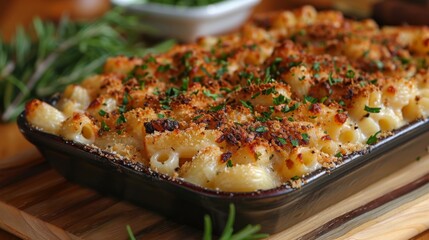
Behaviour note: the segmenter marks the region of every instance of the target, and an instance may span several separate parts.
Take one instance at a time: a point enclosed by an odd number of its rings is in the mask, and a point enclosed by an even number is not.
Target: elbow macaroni
[[[89,77],[80,84],[67,86],[55,107],[36,99],[26,105],[26,115],[28,122],[43,131],[84,144],[89,144],[142,164],[157,172],[207,188],[230,192],[246,192],[275,188],[289,181],[295,186],[296,180],[322,168],[334,167],[343,156],[363,150],[378,137],[385,137],[405,125],[429,116],[429,31],[427,27],[380,27],[372,20],[355,21],[344,18],[342,14],[334,11],[318,12],[312,7],[307,6],[300,9],[285,12],[262,19],[256,19],[244,26],[240,32],[217,37],[204,37],[194,44],[176,46],[166,53],[139,58],[115,57],[107,60],[102,74]]]

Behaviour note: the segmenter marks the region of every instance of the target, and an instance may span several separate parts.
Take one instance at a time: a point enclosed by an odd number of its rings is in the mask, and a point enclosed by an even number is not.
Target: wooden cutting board
[[[119,200],[103,196],[89,189],[70,183],[52,169],[31,146],[25,146],[16,153],[0,160],[0,227],[24,239],[127,239],[126,225],[130,225],[138,238],[151,239],[201,239],[202,231],[173,222],[147,210]],[[297,238],[310,239],[317,237],[321,239],[408,239],[429,229],[429,155],[399,171],[369,186],[365,189],[310,218],[282,232],[269,237],[273,239],[293,239]]]

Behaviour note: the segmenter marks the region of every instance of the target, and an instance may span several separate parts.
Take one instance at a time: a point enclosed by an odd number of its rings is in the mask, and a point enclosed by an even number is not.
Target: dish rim
[[[228,199],[233,197],[239,199],[264,199],[288,195],[304,191],[327,181],[329,177],[334,178],[338,175],[341,175],[344,171],[355,168],[372,159],[374,159],[385,151],[385,148],[390,149],[398,145],[397,141],[401,140],[406,135],[425,127],[429,132],[429,118],[416,120],[394,131],[387,137],[378,139],[376,144],[367,146],[366,149],[345,156],[342,160],[337,162],[333,168],[327,168],[323,167],[312,172],[301,178],[304,183],[298,188],[291,187],[291,181],[288,181],[274,188],[249,192],[227,192],[219,190],[205,188],[186,181],[181,178],[173,178],[165,174],[159,173],[140,163],[132,162],[126,158],[103,150],[97,147],[67,140],[59,136],[44,132],[31,125],[27,120],[25,116],[25,110],[18,116],[17,121],[19,129],[24,135],[29,132],[33,133],[39,138],[52,141],[75,148],[79,151],[83,151],[94,156],[90,159],[85,159],[85,161],[91,161],[110,165],[118,171],[129,171],[137,175],[143,175],[152,179],[151,180],[168,182],[179,188],[184,189],[194,194],[202,195],[206,197],[213,198]]]

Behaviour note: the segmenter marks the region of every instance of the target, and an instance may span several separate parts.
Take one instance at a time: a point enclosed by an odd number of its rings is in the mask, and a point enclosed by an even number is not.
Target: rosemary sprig
[[[234,204],[229,204],[229,213],[227,221],[221,236],[220,235],[219,240],[240,240],[261,239],[266,238],[270,235],[266,234],[258,234],[260,229],[260,225],[248,225],[244,228],[238,232],[234,234],[233,231],[233,227],[235,219],[235,208]],[[212,240],[212,222],[210,216],[206,214],[204,217],[204,231],[203,240]],[[126,227],[128,234],[130,240],[136,240],[131,228],[128,224]]]
[[[256,239],[260,239],[265,238],[269,236],[268,234],[257,234],[261,228],[260,225],[248,225],[237,233],[233,233],[233,227],[235,219],[235,208],[234,204],[229,204],[229,213],[228,217],[227,222],[221,235],[218,240],[239,240]],[[212,240],[212,228],[211,219],[209,215],[204,215],[204,235],[203,240]]]
[[[42,98],[62,90],[65,86],[79,81],[86,77],[99,71],[107,57],[116,55],[137,56],[142,56],[150,52],[160,52],[169,49],[174,42],[170,40],[150,48],[138,41],[142,33],[151,29],[142,25],[135,16],[125,16],[120,9],[113,9],[96,21],[88,22],[72,22],[67,17],[63,17],[57,26],[51,22],[34,19],[32,27],[32,36],[21,27],[17,28],[16,35],[9,44],[0,38],[0,98],[3,102],[0,107],[1,121],[5,122],[14,120],[23,109],[25,102],[31,98]]]

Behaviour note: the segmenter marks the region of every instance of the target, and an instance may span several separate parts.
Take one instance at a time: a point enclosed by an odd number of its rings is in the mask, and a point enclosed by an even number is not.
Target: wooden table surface
[[[38,15],[50,19],[57,19],[64,9],[68,9],[72,16],[76,18],[85,18],[97,16],[110,7],[108,0],[88,0],[85,8],[79,5],[82,1],[65,0],[61,1],[37,0],[32,1],[18,0],[12,1],[0,1],[0,31],[8,38],[17,24],[28,24],[33,16]],[[16,124],[0,124],[0,130],[2,139],[8,139],[0,144],[0,173],[6,169],[12,169],[37,161],[40,157],[34,147],[27,142],[21,135],[17,129]],[[367,230],[371,231],[378,226],[393,230],[397,230],[402,228],[394,228],[395,219],[404,220],[409,223],[414,218],[415,204],[421,207],[417,212],[427,210],[427,203],[429,199],[429,195],[423,195],[418,198],[397,207],[373,219],[367,223],[351,230],[347,233],[352,235]],[[298,1],[283,1],[265,0],[256,10],[258,13],[275,9],[276,10],[296,5]],[[418,240],[429,239],[429,231],[425,230],[429,226],[420,226],[414,233],[415,237],[413,238]],[[322,7],[330,7],[333,1],[325,0],[322,1],[303,1],[306,3],[315,3]],[[16,239],[18,238],[0,229],[0,239]],[[280,236],[286,236],[284,235],[273,236],[274,239],[285,239]],[[386,225],[380,224],[388,222]],[[414,236],[409,234],[406,236]],[[358,234],[357,236],[363,236]]]

